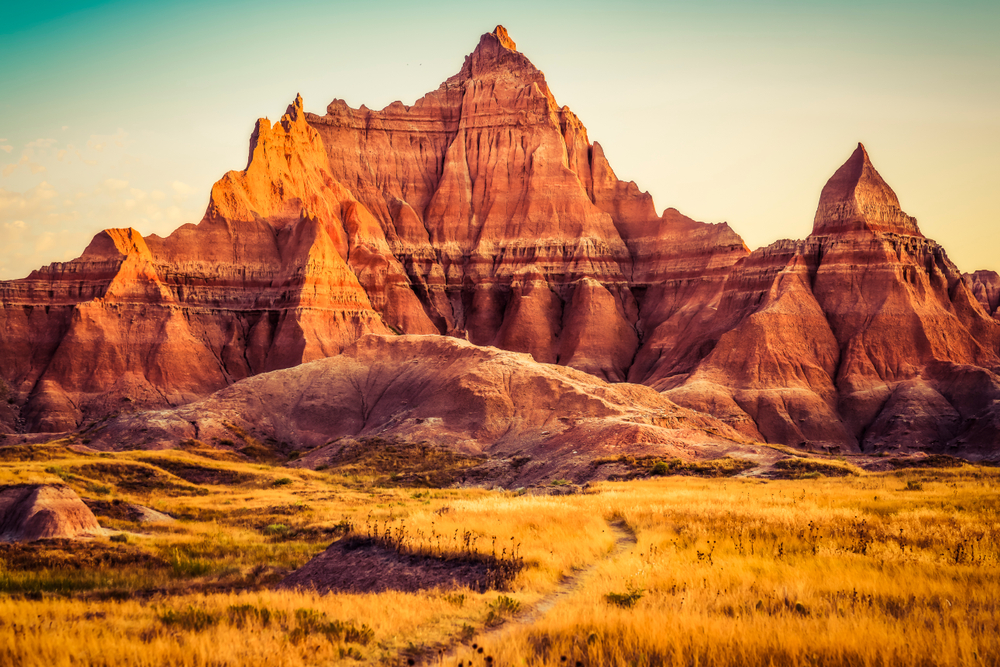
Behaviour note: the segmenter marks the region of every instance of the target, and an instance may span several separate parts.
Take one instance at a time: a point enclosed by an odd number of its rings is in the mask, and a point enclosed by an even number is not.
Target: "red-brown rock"
[[[61,485],[22,484],[0,487],[0,542],[34,541],[44,539],[92,537],[105,534],[93,513],[71,488]]]
[[[558,105],[544,78],[501,26],[484,36],[457,74],[410,107],[396,102],[382,110],[352,109],[335,99],[323,117],[305,113],[298,97],[278,123],[259,121],[252,137],[247,169],[226,174],[213,188],[207,212],[199,225],[185,225],[166,238],[143,238],[133,230],[106,230],[76,261],[51,265],[22,280],[0,284],[6,337],[0,345],[0,375],[10,383],[28,430],[64,430],[119,409],[184,403],[249,375],[335,354],[367,332],[441,333],[532,354],[539,361],[564,363],[611,380],[645,380],[666,366],[688,368],[694,360],[671,353],[678,339],[691,339],[718,297],[726,269],[749,251],[728,227],[699,224],[670,209],[658,217],[648,195],[616,178],[599,145],[590,143],[581,121],[566,107]]]
[[[921,235],[914,219],[901,212],[895,196],[875,170],[861,145],[823,190],[812,235],[804,241],[782,241],[757,251],[733,267],[720,302],[714,330],[725,330],[694,372],[666,394],[680,403],[715,414],[750,436],[759,434],[769,441],[852,451],[892,448],[981,451],[1000,442],[990,405],[975,408],[965,394],[967,367],[977,367],[982,375],[975,383],[992,396],[1000,346],[1000,324],[989,315],[990,277],[962,277],[939,245]]]
[[[751,439],[854,451],[892,447],[991,452],[1000,440],[1000,415],[991,402],[1000,386],[1000,278],[992,271],[961,275],[938,244],[924,237],[860,145],[823,188],[809,238],[780,241],[752,253],[727,224],[701,224],[670,208],[658,215],[649,194],[618,177],[575,113],[558,104],[544,77],[500,26],[483,36],[458,73],[410,106],[397,102],[377,111],[334,100],[322,116],[306,113],[298,97],[278,123],[257,122],[246,170],[227,173],[214,187],[204,219],[163,239],[124,229],[101,232],[79,259],[42,268],[23,280],[0,283],[4,337],[0,342],[0,374],[15,401],[0,417],[4,430],[63,430],[114,412],[187,403],[248,376],[338,354],[367,333],[444,334],[531,355],[535,361],[563,364],[607,380],[646,384],[687,406],[714,414]]]
[[[713,417],[679,407],[651,388],[627,383],[609,384],[589,374],[563,366],[537,363],[529,355],[473,345],[448,336],[365,336],[337,356],[263,374],[236,383],[202,400],[181,407],[123,416],[87,433],[90,448],[168,448],[193,437],[213,445],[228,441],[243,446],[245,439],[288,443],[294,450],[312,450],[343,438],[377,437],[388,441],[425,442],[467,455],[497,458],[528,457],[537,462],[519,471],[518,484],[573,475],[575,479],[597,474],[590,464],[595,457],[636,454],[693,459],[710,452],[740,450],[745,439]]]

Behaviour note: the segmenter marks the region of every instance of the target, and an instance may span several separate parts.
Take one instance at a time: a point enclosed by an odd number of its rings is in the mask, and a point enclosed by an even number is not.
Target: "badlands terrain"
[[[379,112],[333,100],[323,117],[307,113],[298,97],[278,122],[257,121],[245,170],[229,172],[213,186],[204,219],[162,238],[127,229],[106,229],[73,261],[45,266],[24,279],[0,283],[0,374],[7,400],[0,413],[0,427],[10,434],[75,432],[127,413],[183,406],[255,375],[337,356],[367,335],[438,336],[519,353],[526,372],[553,373],[538,364],[560,364],[609,382],[645,385],[678,406],[711,415],[732,430],[716,429],[717,437],[844,453],[918,451],[989,459],[997,457],[1000,348],[1000,275],[986,271],[962,274],[936,242],[925,238],[859,144],[823,187],[809,236],[750,251],[729,225],[699,223],[670,208],[657,215],[651,198],[617,176],[579,118],[558,103],[546,80],[500,26],[484,35],[459,72],[410,106],[395,102]],[[385,341],[385,361],[411,363],[415,349]],[[372,429],[367,419],[329,434],[331,438]],[[400,379],[397,394],[425,381],[414,371]],[[456,348],[425,345],[422,355],[445,357]],[[680,432],[674,445],[704,441]],[[375,394],[363,397],[384,418]],[[298,381],[284,375],[287,392]],[[288,443],[299,450],[316,442]]]
[[[204,218],[163,238],[129,229],[105,229],[72,261],[52,264],[0,287],[0,665],[612,664],[1000,665],[1000,520],[997,515],[1000,450],[1000,275],[987,271],[962,273],[906,212],[862,145],[845,147],[845,161],[822,187],[808,236],[751,251],[729,225],[700,223],[669,207],[660,213],[635,183],[620,181],[576,114],[558,103],[545,78],[501,26],[483,36],[458,73],[410,106],[397,102],[377,111],[333,100],[323,116],[307,113],[299,96],[276,123],[257,121],[245,170],[229,172],[213,186]]]

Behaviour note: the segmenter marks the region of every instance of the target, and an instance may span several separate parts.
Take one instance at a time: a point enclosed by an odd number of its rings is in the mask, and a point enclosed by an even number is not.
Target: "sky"
[[[408,105],[458,71],[482,34],[503,23],[522,52],[543,72],[558,102],[570,106],[601,145],[618,176],[652,193],[658,211],[671,206],[698,220],[728,223],[753,248],[809,234],[821,187],[860,142],[925,235],[941,243],[962,271],[1000,267],[1000,1],[744,1],[494,2],[281,2],[182,1],[156,2],[6,3],[0,14],[0,279],[20,278],[43,264],[76,258],[100,229],[126,226],[161,235],[202,218],[212,185],[228,170],[245,168],[250,134],[258,117],[276,120],[299,92],[308,111],[321,114],[333,98],[378,109],[398,99]]]

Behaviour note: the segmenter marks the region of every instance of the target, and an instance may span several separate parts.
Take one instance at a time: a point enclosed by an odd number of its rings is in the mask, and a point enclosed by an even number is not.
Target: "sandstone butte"
[[[558,105],[544,78],[500,26],[484,35],[459,72],[409,107],[398,102],[378,111],[333,101],[323,116],[306,113],[298,97],[276,124],[261,118],[252,134],[247,169],[227,173],[213,188],[204,219],[162,238],[120,228],[100,232],[78,259],[41,268],[24,279],[0,283],[4,333],[0,346],[0,372],[13,402],[0,413],[6,431],[63,431],[81,428],[106,415],[189,403],[246,377],[340,354],[366,334],[435,334],[529,354],[538,362],[562,364],[612,382],[644,383],[677,403],[715,416],[749,439],[852,451],[902,447],[990,456],[1000,442],[1000,358],[1000,276],[992,272],[960,273],[937,244],[922,235],[860,146],[822,190],[812,233],[803,241],[780,241],[751,253],[729,225],[699,223],[670,208],[658,216],[649,195],[619,178],[570,108]]]

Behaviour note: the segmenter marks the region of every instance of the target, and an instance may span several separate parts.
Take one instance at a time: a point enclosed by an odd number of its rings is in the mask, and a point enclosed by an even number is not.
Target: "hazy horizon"
[[[1000,8],[991,3],[878,2],[762,3],[753,6],[721,0],[692,6],[632,1],[611,9],[600,3],[509,3],[475,6],[442,2],[416,7],[394,2],[345,5],[307,2],[275,7],[261,2],[71,3],[12,8],[10,21],[0,28],[0,88],[0,278],[20,278],[42,265],[79,256],[93,235],[103,228],[133,226],[144,234],[168,234],[182,224],[200,222],[212,184],[228,170],[245,168],[249,136],[258,117],[277,119],[298,92],[308,111],[321,114],[333,98],[378,109],[398,99],[409,105],[457,71],[482,34],[503,23],[522,52],[545,74],[556,99],[579,115],[593,141],[600,142],[617,174],[652,193],[658,212],[671,206],[702,222],[727,222],[752,248],[809,234],[820,189],[860,142],[924,234],[940,242],[961,270],[999,269],[1000,93],[995,82],[1000,66]]]

